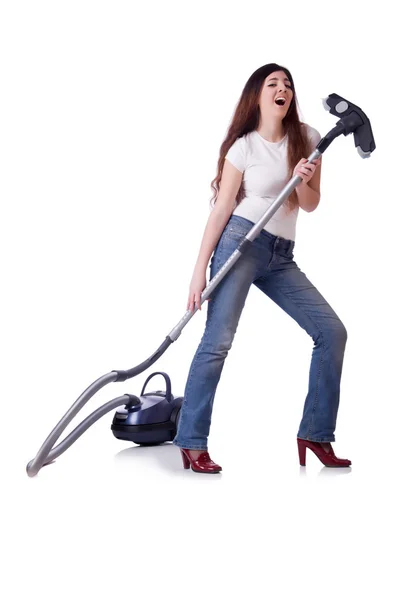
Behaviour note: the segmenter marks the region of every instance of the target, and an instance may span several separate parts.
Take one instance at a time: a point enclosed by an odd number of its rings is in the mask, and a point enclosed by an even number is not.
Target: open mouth
[[[278,97],[280,98],[276,98],[275,103],[279,106],[284,106],[286,103],[286,99],[282,97]]]

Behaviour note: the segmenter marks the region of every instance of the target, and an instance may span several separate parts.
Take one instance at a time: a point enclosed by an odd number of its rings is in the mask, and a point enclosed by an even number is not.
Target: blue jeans
[[[246,252],[242,255],[211,294],[211,298],[207,305],[207,317],[205,330],[190,367],[176,436],[173,442],[176,446],[189,449],[207,450],[214,397],[227,354],[230,349],[251,283],[255,285],[285,311],[310,335],[314,342],[309,377],[309,385],[297,437],[318,442],[333,442],[340,396],[340,384],[347,332],[338,316],[293,260],[294,241],[282,238],[262,230]],[[214,250],[210,266],[211,280],[253,225],[251,221],[232,214]]]

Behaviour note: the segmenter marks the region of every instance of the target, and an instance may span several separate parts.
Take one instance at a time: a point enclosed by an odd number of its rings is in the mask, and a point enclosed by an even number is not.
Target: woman
[[[187,309],[201,308],[201,294],[206,285],[206,269],[213,251],[210,269],[211,279],[234,251],[242,239],[273,202],[293,175],[299,175],[303,180],[267,223],[254,241],[214,290],[208,305],[206,328],[190,368],[176,436],[173,443],[180,448],[184,467],[203,473],[218,473],[223,469],[211,459],[208,452],[208,439],[214,397],[226,357],[231,346],[250,286],[254,284],[293,318],[313,338],[314,346],[310,369],[309,386],[297,438],[300,464],[305,465],[306,448],[310,448],[326,466],[345,467],[351,464],[350,460],[337,458],[332,448],[339,401],[341,372],[347,336],[346,329],[334,311],[311,283],[293,260],[296,221],[300,208],[308,212],[314,211],[320,201],[320,182],[321,158],[308,165],[307,158],[321,139],[319,131],[299,121],[294,83],[290,71],[274,62],[256,70],[247,81],[220,152],[217,176],[212,182],[214,204],[206,226],[190,286]]]

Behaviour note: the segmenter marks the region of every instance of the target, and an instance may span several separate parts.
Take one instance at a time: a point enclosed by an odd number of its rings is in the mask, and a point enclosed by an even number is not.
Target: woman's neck
[[[281,141],[285,135],[284,127],[282,121],[276,120],[272,120],[270,121],[261,121],[257,130],[260,135],[268,141],[273,143]]]

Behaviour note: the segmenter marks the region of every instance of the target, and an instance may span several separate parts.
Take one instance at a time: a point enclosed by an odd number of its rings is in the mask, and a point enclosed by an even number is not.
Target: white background
[[[387,3],[323,3],[135,2],[83,1],[2,2],[0,17],[1,93],[2,423],[2,534],[5,598],[133,597],[195,599],[242,596],[253,599],[395,597],[394,550],[396,531],[394,482],[396,465],[395,302],[396,195],[393,183],[396,126],[395,117],[394,31]],[[219,150],[243,86],[253,71],[270,61],[286,65],[294,77],[302,119],[325,135],[338,120],[324,110],[321,99],[335,92],[361,107],[370,118],[377,147],[371,159],[360,159],[351,136],[338,138],[323,156],[321,202],[316,212],[299,214],[295,260],[337,312],[348,330],[335,448],[337,455],[352,459],[352,471],[327,469],[309,452],[306,468],[299,468],[296,436],[307,388],[312,341],[296,323],[255,288],[251,290],[217,391],[209,445],[211,456],[224,467],[220,477],[184,472],[178,449],[170,445],[147,450],[115,439],[110,430],[112,413],[104,417],[54,463],[30,480],[24,468],[63,414],[89,384],[108,371],[133,367],[152,354],[185,313],[189,282],[209,212],[210,182],[215,176]],[[170,373],[174,394],[183,395],[188,370],[205,325],[206,304],[157,363],[135,379],[106,387],[84,408],[74,426],[100,404],[127,391],[138,395],[147,376],[156,369]],[[155,378],[151,389],[165,388],[161,378]]]

